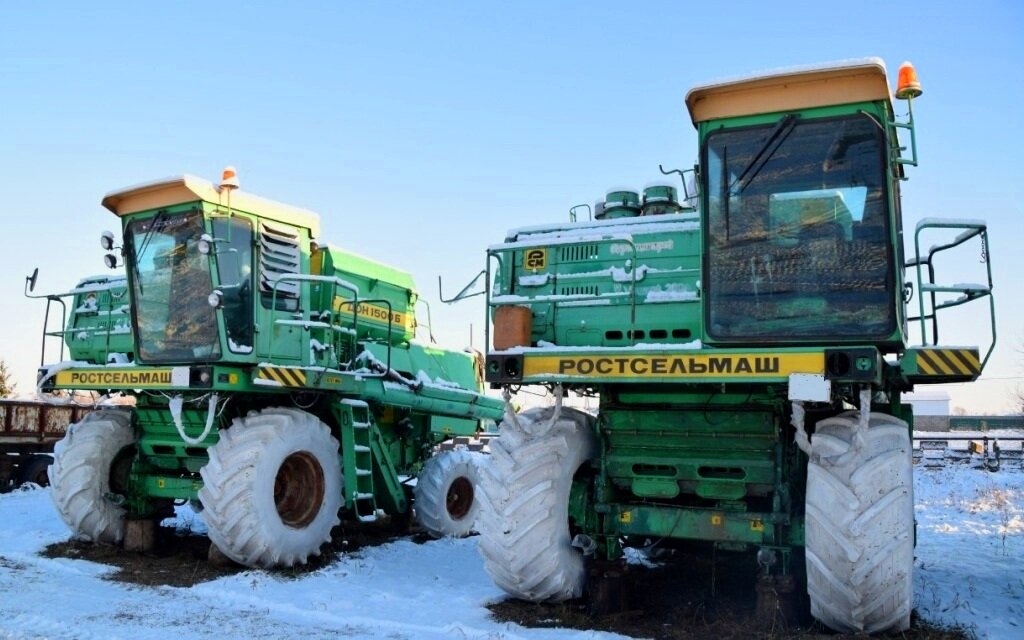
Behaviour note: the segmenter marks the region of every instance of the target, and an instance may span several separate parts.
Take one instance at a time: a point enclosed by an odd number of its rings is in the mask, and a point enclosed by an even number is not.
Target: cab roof
[[[225,192],[207,180],[186,174],[136,185],[108,193],[102,200],[102,205],[118,216],[200,200],[220,206],[228,206]],[[312,237],[318,237],[320,230],[320,219],[316,213],[267,199],[236,189],[231,195],[231,209],[263,217],[275,221],[309,229]]]
[[[892,100],[883,60],[873,57],[761,73],[740,78],[731,79],[695,87],[686,94],[686,102],[693,124],[715,119],[795,110],[816,107],[867,101]]]

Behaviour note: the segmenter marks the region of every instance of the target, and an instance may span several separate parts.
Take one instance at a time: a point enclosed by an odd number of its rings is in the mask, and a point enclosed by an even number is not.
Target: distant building
[[[903,401],[911,403],[915,416],[950,416],[950,411],[949,407],[950,401],[950,396],[946,391],[940,390],[928,390],[926,391],[918,391],[902,396]]]
[[[949,431],[950,397],[946,391],[940,390],[924,390],[903,395],[902,400],[911,404],[913,408],[914,420],[914,429],[918,431]]]

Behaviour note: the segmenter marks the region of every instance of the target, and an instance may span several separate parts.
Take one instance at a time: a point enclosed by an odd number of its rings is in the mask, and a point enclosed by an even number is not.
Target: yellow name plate
[[[812,353],[760,354],[705,354],[683,355],[676,354],[654,355],[592,355],[580,356],[570,355],[552,356],[528,354],[523,358],[523,377],[559,375],[568,377],[607,378],[730,378],[734,379],[757,378],[782,378],[794,373],[806,373],[819,374],[824,372],[824,358],[822,352]]]
[[[172,369],[168,368],[135,368],[128,370],[109,369],[71,369],[58,372],[55,377],[55,385],[62,387],[70,387],[139,388],[168,387],[175,386],[172,379]],[[185,387],[188,384],[186,376]]]

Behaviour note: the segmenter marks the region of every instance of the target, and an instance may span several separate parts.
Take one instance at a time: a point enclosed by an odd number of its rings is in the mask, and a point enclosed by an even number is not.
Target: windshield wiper
[[[154,234],[157,229],[168,216],[166,210],[159,212],[152,220],[148,229],[142,239],[141,245],[137,252],[135,249],[135,233],[132,234],[132,241],[129,245],[131,254],[129,258],[132,264],[132,268],[135,279],[138,284],[138,290],[140,295],[144,294],[142,281],[138,264],[138,261],[144,253]]]
[[[795,127],[798,116],[794,114],[789,114],[779,121],[769,134],[768,138],[739,176],[729,187],[730,194],[734,186],[738,185],[737,194],[742,193],[756,177],[782,144]]]
[[[727,146],[723,146],[722,153],[721,168],[722,166],[720,181],[723,187],[722,192],[718,195],[721,199],[725,225],[725,238],[727,245],[730,240],[730,191],[729,180]]]
[[[137,255],[139,256],[143,255],[151,240],[154,233],[161,224],[167,217],[167,211],[160,211],[152,220],[150,227],[143,239],[142,244]]]
[[[137,284],[140,297],[143,293],[143,287],[135,252],[134,247],[134,238],[132,235],[125,244],[126,257],[127,261],[130,265],[132,276]]]

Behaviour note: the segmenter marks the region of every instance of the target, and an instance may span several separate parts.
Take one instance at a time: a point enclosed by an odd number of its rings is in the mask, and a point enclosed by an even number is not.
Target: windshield
[[[140,360],[147,362],[188,362],[220,358],[220,351],[215,310],[206,302],[212,288],[209,258],[197,250],[196,244],[203,233],[203,218],[199,212],[167,215],[163,213],[146,220],[137,220],[129,224],[126,240],[129,245],[129,258],[133,263],[133,292],[136,300],[132,307],[139,336],[138,351]]]
[[[894,326],[890,248],[885,189],[886,164],[881,129],[868,115],[801,122],[792,116],[775,124],[711,133],[705,149],[709,199],[705,241],[708,268],[705,276],[709,334],[719,338],[756,338],[878,337],[890,334]]]

